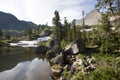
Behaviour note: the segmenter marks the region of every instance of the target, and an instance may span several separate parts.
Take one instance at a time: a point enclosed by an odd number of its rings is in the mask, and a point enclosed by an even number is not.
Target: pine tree
[[[82,28],[82,32],[81,37],[84,41],[85,39],[85,33],[84,35],[85,31],[84,32],[85,22],[84,17],[85,13],[83,9],[82,14],[82,18],[83,16],[82,22],[83,20]]]
[[[101,49],[100,47],[101,51],[102,52],[106,52],[106,54],[109,50],[110,52],[109,48],[111,44],[109,38],[110,40],[111,27],[112,27],[109,20],[108,21],[108,16],[107,15],[103,15],[102,18],[101,24],[100,29],[101,27],[101,34],[102,32],[101,36],[102,42],[101,40],[102,45],[101,43]]]
[[[1,28],[0,29],[0,40],[2,38],[3,34],[3,32]]]
[[[75,21],[74,19],[73,28],[73,42],[77,37],[77,32],[76,28]]]
[[[68,29],[69,25],[66,18],[65,16],[64,25],[63,31],[64,33],[64,38],[67,39],[68,35],[67,36],[68,32],[69,27]]]
[[[57,11],[54,12],[55,17],[53,18],[52,22],[54,26],[54,36],[57,40],[58,39],[62,40],[63,38],[62,32],[62,28],[60,20],[59,12]]]

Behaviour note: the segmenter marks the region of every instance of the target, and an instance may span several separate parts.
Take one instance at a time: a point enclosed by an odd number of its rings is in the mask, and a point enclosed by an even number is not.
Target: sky
[[[69,22],[70,22],[74,19],[81,19],[82,17],[82,12],[84,9],[85,13],[91,12],[90,11],[96,8],[94,8],[94,7],[96,3],[96,0],[0,0],[0,11],[13,14],[14,15],[15,15],[18,19],[27,21],[31,21],[37,24],[44,24],[48,23],[48,25],[52,25],[52,19],[54,16],[54,12],[55,10],[59,11],[59,13],[61,21],[62,22],[64,21],[64,17],[66,17],[68,21]]]

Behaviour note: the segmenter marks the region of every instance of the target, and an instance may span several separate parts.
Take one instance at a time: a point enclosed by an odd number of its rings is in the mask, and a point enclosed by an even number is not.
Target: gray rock
[[[39,54],[43,54],[47,52],[48,49],[49,48],[43,45],[40,45],[42,46],[38,46],[35,50],[34,53]]]
[[[120,15],[115,15],[110,17],[109,16],[109,21],[110,21],[112,26],[114,26],[119,27],[120,23]]]
[[[80,39],[76,39],[73,44],[67,45],[64,51],[66,54],[76,54],[80,52],[83,52],[85,49],[85,43]]]
[[[54,64],[58,64],[62,66],[64,63],[64,62],[63,58],[62,53],[60,54],[54,58],[52,59],[51,60],[52,63]]]
[[[89,72],[90,71],[94,71],[95,70],[95,66],[92,64],[90,64],[87,68],[86,66],[86,71]]]
[[[89,25],[89,26],[93,25],[97,25],[100,24],[100,21],[102,14],[96,10],[92,10],[91,12],[87,13],[84,19],[85,21],[85,25]],[[83,20],[81,18],[80,20],[76,20],[75,24],[78,25],[82,26],[83,24]]]
[[[85,43],[82,39],[78,38],[80,39],[76,39],[74,43],[74,45],[75,43],[77,48],[78,46],[79,51],[76,52],[81,52],[85,51]]]
[[[82,59],[78,59],[73,63],[73,67],[77,66],[81,66],[83,62]]]
[[[61,49],[60,41],[57,39],[55,39],[51,41],[49,46],[49,50],[47,56],[49,58],[53,58],[57,56],[55,55],[57,55],[61,54],[59,53],[62,52],[62,47]]]
[[[57,66],[56,64],[52,66],[52,69],[53,75],[57,77],[58,75],[59,77],[62,71],[62,66],[58,65]]]

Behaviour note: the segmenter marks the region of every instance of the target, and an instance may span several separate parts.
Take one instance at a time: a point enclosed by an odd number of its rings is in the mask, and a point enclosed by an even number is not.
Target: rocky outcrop
[[[47,51],[48,49],[49,48],[43,45],[40,45],[42,46],[38,46],[35,50],[34,53],[37,54],[45,54]]]
[[[120,15],[116,15],[109,17],[109,19],[113,27],[114,26],[119,27],[120,25]]]
[[[51,58],[51,62],[54,64],[57,64],[62,66],[64,63],[64,61],[62,53],[60,54],[54,58],[52,60]]]
[[[49,52],[48,50],[47,57],[49,58],[53,58],[60,54],[61,51],[62,53],[62,47],[61,49],[60,41],[57,39],[53,39],[55,40],[51,40],[49,47]]]
[[[78,58],[78,55],[74,55],[80,52],[83,52],[85,49],[85,44],[83,40],[81,39],[77,39],[72,43],[70,45],[66,45],[68,46],[63,50],[62,49],[60,43],[58,39],[55,39],[51,41],[49,47],[49,49],[47,55],[49,61],[50,61],[53,74],[56,80],[59,76],[61,80],[66,79],[67,79],[64,74],[65,69],[66,71],[66,73],[69,74],[73,74],[73,75],[79,71],[80,72],[84,74],[85,73],[91,72],[91,71],[95,70],[95,67],[93,62],[94,58],[92,57]]]
[[[62,66],[56,64],[52,66],[52,71],[54,76],[60,76],[60,75],[62,71]]]
[[[93,25],[97,25],[101,23],[99,22],[101,18],[102,14],[96,10],[92,10],[91,12],[87,13],[84,19],[85,25],[89,25],[89,26]],[[82,26],[83,24],[83,20],[81,18],[80,20],[76,20],[75,24],[78,25]]]
[[[64,51],[65,53],[70,54],[76,54],[80,52],[83,52],[85,49],[85,45],[84,41],[80,39],[76,39],[73,44],[67,45]]]

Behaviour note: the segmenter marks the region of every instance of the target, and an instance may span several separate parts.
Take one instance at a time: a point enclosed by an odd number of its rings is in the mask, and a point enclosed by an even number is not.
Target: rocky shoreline
[[[106,79],[110,78],[105,76],[106,75],[111,75],[114,79],[114,75],[119,75],[119,73],[117,73],[113,75],[114,71],[114,70],[118,70],[120,62],[119,61],[120,58],[117,58],[120,56],[113,56],[105,54],[99,54],[101,53],[97,52],[98,48],[99,47],[95,46],[92,48],[86,48],[85,45],[84,41],[81,39],[77,39],[73,42],[71,44],[67,45],[66,46],[62,48],[59,40],[57,39],[55,39],[50,41],[49,46],[41,45],[40,46],[36,48],[35,53],[37,54],[41,54],[46,55],[46,57],[49,61],[51,67],[52,73],[50,77],[50,80],[96,80],[98,78],[98,74],[100,76],[102,76],[99,80],[103,78]],[[108,72],[111,71],[110,73]],[[116,62],[113,62],[114,61]],[[106,69],[107,68],[109,69]]]
[[[68,45],[63,49],[62,48],[59,40],[57,39],[53,39],[55,40],[51,40],[49,47],[44,46],[42,45],[37,48],[36,47],[35,53],[39,54],[42,53],[42,54],[45,53],[50,63],[52,70],[53,74],[52,78],[55,80],[68,80],[68,78],[64,75],[68,74],[75,75],[75,73],[79,71],[80,72],[84,74],[89,72],[95,70],[95,66],[94,66],[93,62],[95,58],[90,56],[85,57],[83,58],[79,58],[77,55],[78,53],[86,51],[85,50],[85,42],[84,44],[83,40],[79,39],[77,39],[72,43]],[[75,76],[73,76],[72,79],[74,80]]]

